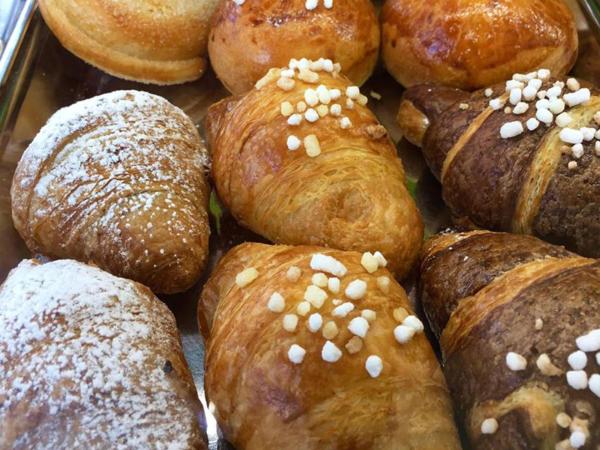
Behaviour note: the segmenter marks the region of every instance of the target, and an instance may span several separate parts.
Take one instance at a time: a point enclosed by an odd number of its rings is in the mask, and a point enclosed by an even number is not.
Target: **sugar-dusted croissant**
[[[211,64],[220,80],[234,95],[246,92],[272,67],[282,67],[292,58],[305,58],[317,59],[323,56],[341,63],[342,72],[359,85],[368,79],[376,64],[379,52],[380,32],[375,7],[371,0],[286,0],[245,0],[244,2],[222,1],[214,15],[208,45]]]
[[[154,296],[149,289],[135,282],[115,277],[94,267],[70,260],[62,260],[41,264],[36,259],[23,262],[11,272],[0,289],[0,449],[73,449],[82,448],[105,449],[162,448],[207,449],[198,421],[202,413],[191,375],[184,359],[175,319],[167,307]]]
[[[311,65],[307,60],[293,61],[288,69],[273,69],[244,97],[226,99],[210,107],[207,118],[208,137],[213,157],[213,177],[220,197],[236,218],[253,231],[277,243],[320,245],[347,250],[370,251],[380,250],[390,262],[392,270],[401,276],[408,271],[417,257],[423,233],[420,215],[406,187],[403,166],[385,129],[365,105],[367,99],[326,59]]]
[[[70,51],[87,62],[115,76],[135,81],[162,85],[181,83],[199,78],[206,70],[206,57],[210,18],[217,4],[217,0],[171,0],[164,2],[153,0],[130,0],[125,2],[118,0],[39,0],[39,6],[45,21],[63,45]]]
[[[479,450],[571,449],[576,448],[595,450],[600,446],[600,301],[600,264],[598,260],[584,258],[530,236],[476,231],[437,235],[426,244],[421,265],[420,289],[423,308],[435,332],[440,338],[446,376],[459,414],[473,448]]]
[[[226,436],[239,450],[307,450],[359,449],[366,450],[432,450],[460,448],[444,378],[420,321],[411,312],[405,292],[384,267],[385,261],[380,254],[364,254],[306,246],[274,246],[247,242],[231,250],[219,263],[204,289],[199,306],[199,325],[207,338],[205,387],[208,399],[214,404],[216,417]]]
[[[560,81],[551,80],[547,69],[525,75],[516,75],[506,83],[470,94],[454,89],[431,86],[417,86],[406,91],[401,104],[398,120],[406,136],[423,147],[424,156],[433,173],[442,183],[443,197],[456,219],[476,227],[534,235],[587,256],[600,257],[600,145],[598,128],[600,124],[600,94],[597,89],[585,87],[575,79]]]
[[[71,258],[94,263],[112,273],[142,282],[156,292],[169,293],[182,291],[190,287],[200,276],[207,256],[209,230],[207,208],[209,189],[205,177],[205,162],[207,158],[194,124],[184,113],[161,97],[138,91],[117,91],[80,102],[60,110],[51,117],[22,156],[14,176],[11,193],[14,224],[31,251],[57,258]]]
[[[516,71],[527,72],[541,66],[548,67],[561,76],[566,75],[574,64],[577,57],[578,45],[577,27],[572,14],[563,0],[430,0],[385,0],[381,14],[382,40],[382,57],[387,68],[397,81],[407,87],[422,83],[433,83],[469,89],[476,89],[500,82],[511,76]]]

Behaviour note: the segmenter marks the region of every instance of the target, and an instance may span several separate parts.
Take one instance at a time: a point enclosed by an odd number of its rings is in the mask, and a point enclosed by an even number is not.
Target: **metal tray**
[[[208,107],[228,94],[211,71],[196,82],[170,87],[156,87],[116,79],[88,65],[65,50],[49,31],[38,13],[34,14],[7,82],[0,89],[0,283],[4,280],[9,270],[17,265],[21,259],[32,257],[12,225],[9,192],[13,173],[22,153],[49,117],[59,108],[89,97],[120,89],[132,89],[145,90],[162,96],[181,108],[194,120],[203,135],[202,123]],[[448,211],[442,201],[440,186],[428,170],[419,150],[402,140],[395,119],[402,88],[379,65],[375,73],[362,89],[367,93],[374,91],[382,95],[381,101],[370,98],[370,105],[397,144],[398,152],[405,166],[411,190],[424,219],[427,235],[434,233],[450,224]],[[196,325],[196,303],[203,285],[214,264],[231,247],[245,241],[264,241],[264,239],[241,227],[224,211],[222,215],[211,214],[210,262],[203,278],[189,291],[181,295],[162,297],[175,314],[181,334],[185,355],[194,377],[199,396],[204,405],[203,375],[204,346]],[[587,23],[575,0],[568,0],[575,10],[580,30],[580,57],[573,71],[575,75],[600,85],[600,46],[588,30]],[[213,416],[206,407],[206,428],[211,449],[231,449],[232,447],[221,439]],[[412,301],[414,301],[414,276],[403,282]]]

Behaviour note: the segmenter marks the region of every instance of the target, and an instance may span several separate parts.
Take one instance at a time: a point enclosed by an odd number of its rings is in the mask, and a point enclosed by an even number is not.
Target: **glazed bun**
[[[272,67],[286,66],[291,58],[305,58],[315,60],[326,58],[340,63],[344,74],[354,83],[360,85],[369,78],[377,61],[380,37],[375,8],[370,0],[333,0],[329,9],[329,1],[318,0],[316,8],[309,10],[305,0],[246,0],[240,6],[234,0],[223,0],[213,17],[208,47],[211,64],[220,80],[234,95],[246,92]]]
[[[116,77],[135,81],[162,85],[182,83],[200,78],[206,69],[206,49],[210,19],[218,0],[171,0],[167,2],[158,2],[154,0],[95,0],[91,2],[83,0],[40,0],[39,5],[45,21],[64,47],[85,61]]]
[[[509,79],[515,72],[528,73],[540,67],[549,68],[555,76],[561,77],[571,69],[577,57],[578,39],[575,21],[568,7],[560,0],[458,0],[450,2],[446,0],[386,0],[381,13],[382,31],[382,52],[385,65],[397,81],[406,87],[429,82],[471,90],[484,87]]]

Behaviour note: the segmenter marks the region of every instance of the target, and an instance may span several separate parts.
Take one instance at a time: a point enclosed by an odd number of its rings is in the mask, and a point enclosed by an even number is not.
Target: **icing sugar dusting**
[[[209,231],[206,208],[208,192],[205,176],[208,166],[208,157],[192,121],[179,109],[161,97],[138,91],[116,91],[76,103],[56,112],[38,134],[24,154],[17,170],[12,195],[15,224],[33,250],[59,257],[93,261],[105,269],[150,285],[152,277],[140,278],[139,273],[150,274],[165,265],[193,272],[190,266],[199,266],[205,249],[181,244],[179,248],[165,244],[174,240],[181,242],[184,237],[196,243],[205,241]],[[169,262],[159,261],[162,248],[168,249],[165,255]],[[147,230],[146,223],[153,223],[153,233]]]
[[[142,287],[128,280],[115,277],[99,269],[69,260],[61,260],[41,265],[30,259],[21,263],[9,276],[0,291],[0,448],[77,448],[87,446],[102,448],[162,448],[177,449],[200,448],[202,444],[194,409],[197,398],[191,380],[182,378],[175,368],[181,365],[183,358],[174,319],[167,307]]]

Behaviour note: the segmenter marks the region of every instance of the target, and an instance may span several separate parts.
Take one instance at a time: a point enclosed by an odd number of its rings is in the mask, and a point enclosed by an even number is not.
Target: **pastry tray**
[[[80,100],[111,91],[123,89],[145,90],[162,96],[181,108],[190,116],[203,136],[203,120],[209,105],[229,95],[211,71],[198,81],[178,86],[162,87],[144,85],[114,78],[88,65],[65,50],[48,30],[37,11],[33,16],[12,66],[10,77],[0,89],[0,283],[18,262],[31,255],[13,227],[10,206],[10,187],[13,173],[22,153],[45,122],[56,110]],[[426,237],[450,225],[450,217],[441,197],[441,188],[426,166],[418,148],[412,146],[402,139],[395,118],[403,88],[379,66],[362,90],[366,93],[375,92],[381,95],[381,101],[370,96],[370,105],[395,142],[406,171],[410,189],[424,218]],[[206,278],[220,257],[230,248],[244,241],[264,241],[264,239],[240,227],[226,212],[221,210],[213,192],[211,196],[211,224],[210,261],[203,277],[190,291],[180,295],[162,297],[174,313],[181,333],[185,356],[191,369],[200,398],[203,403],[204,347],[196,325],[196,304]],[[587,23],[575,0],[571,0],[580,30],[580,56],[573,72],[576,76],[600,85],[600,46],[588,29]],[[206,414],[206,427],[210,449],[233,449],[221,439],[214,419],[207,409]],[[415,300],[414,275],[403,282],[412,302]]]

